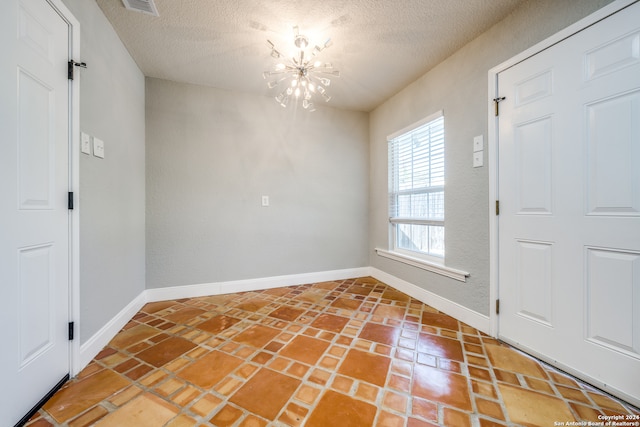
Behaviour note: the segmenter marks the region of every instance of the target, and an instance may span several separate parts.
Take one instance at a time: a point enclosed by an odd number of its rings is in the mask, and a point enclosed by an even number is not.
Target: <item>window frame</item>
[[[445,223],[444,204],[442,208],[442,218],[438,219],[416,216],[399,216],[391,211],[398,206],[397,197],[403,195],[413,195],[434,193],[439,192],[445,193],[444,176],[444,165],[445,161],[444,154],[445,135],[444,124],[444,113],[442,109],[423,119],[404,128],[392,134],[387,137],[388,163],[388,192],[389,234],[389,247],[391,252],[411,259],[423,260],[431,264],[444,265],[446,250],[443,237],[443,249],[442,256],[433,252],[416,251],[401,247],[398,243],[398,230],[400,225],[420,225],[442,227],[443,234],[445,230]],[[392,154],[396,160],[395,155],[392,151],[395,140],[439,119],[442,119],[442,144],[443,156],[441,165],[443,169],[442,184],[401,190],[393,187],[399,185],[397,178],[399,174],[396,170],[397,165],[392,162]],[[429,154],[429,164],[431,161],[431,154]]]

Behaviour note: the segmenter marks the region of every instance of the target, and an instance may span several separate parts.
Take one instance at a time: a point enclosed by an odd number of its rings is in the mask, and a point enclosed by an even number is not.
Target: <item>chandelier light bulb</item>
[[[297,47],[302,50],[308,47],[308,40],[305,36],[299,35],[295,37],[295,42],[294,42],[296,46]]]
[[[339,71],[332,70],[333,66],[330,62],[325,63],[315,58],[324,50],[332,45],[331,39],[327,39],[321,46],[315,45],[310,54],[304,50],[310,46],[309,38],[299,32],[299,26],[294,26],[293,31],[293,52],[287,57],[282,56],[272,42],[267,40],[273,58],[281,59],[271,70],[263,72],[263,78],[268,81],[266,86],[270,89],[279,88],[279,94],[274,98],[281,106],[286,107],[291,96],[295,96],[295,101],[302,98],[302,107],[308,111],[314,111],[312,100],[314,94],[319,93],[327,103],[331,98],[326,92],[326,88],[331,84],[330,79],[321,75],[333,75],[339,78]],[[270,80],[269,76],[280,75],[274,80]]]

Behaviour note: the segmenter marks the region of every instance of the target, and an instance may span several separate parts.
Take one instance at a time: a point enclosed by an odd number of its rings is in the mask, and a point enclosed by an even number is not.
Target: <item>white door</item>
[[[543,358],[637,405],[640,401],[640,2],[627,8],[499,74],[498,92],[507,99],[500,103],[499,128],[499,294],[500,300],[499,337]]]
[[[69,185],[69,84],[67,77],[67,63],[69,56],[69,26],[47,2],[42,0],[2,0],[0,8],[0,127],[0,288],[2,339],[0,366],[2,382],[0,389],[0,426],[14,425],[69,373],[68,321],[69,317],[69,214],[67,200]]]

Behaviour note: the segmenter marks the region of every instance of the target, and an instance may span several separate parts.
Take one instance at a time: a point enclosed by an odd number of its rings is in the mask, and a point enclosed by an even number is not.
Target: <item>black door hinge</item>
[[[74,77],[74,67],[77,66],[83,68],[87,68],[87,64],[84,62],[78,62],[72,60],[68,61],[68,79],[73,81]]]
[[[499,200],[496,200],[495,203],[495,214],[498,215],[500,214],[500,209]]]
[[[503,97],[498,97],[493,99],[495,110],[495,116],[498,116],[499,114],[499,104],[500,102],[505,100],[507,98]]]
[[[498,299],[497,298],[495,306],[496,314],[500,314],[500,300]]]
[[[68,340],[71,341],[74,339],[74,322],[69,322],[68,327]]]
[[[68,208],[69,210],[73,210],[74,208],[74,193],[72,192],[68,192]]]

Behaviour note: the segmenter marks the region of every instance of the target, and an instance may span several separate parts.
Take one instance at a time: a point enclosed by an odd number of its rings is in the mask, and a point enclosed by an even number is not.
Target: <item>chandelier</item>
[[[331,83],[329,76],[340,77],[340,72],[333,69],[332,63],[324,63],[316,59],[321,52],[332,45],[330,38],[321,46],[315,45],[310,52],[305,51],[309,46],[309,41],[307,37],[299,33],[299,29],[296,25],[293,29],[295,50],[288,58],[282,55],[271,41],[267,40],[270,48],[272,57],[281,60],[270,70],[263,72],[263,79],[268,80],[267,85],[270,89],[277,88],[278,93],[275,98],[281,106],[286,107],[292,98],[295,103],[301,100],[303,108],[309,111],[315,111],[313,101],[314,95],[319,95],[327,103],[331,98],[326,89]]]

